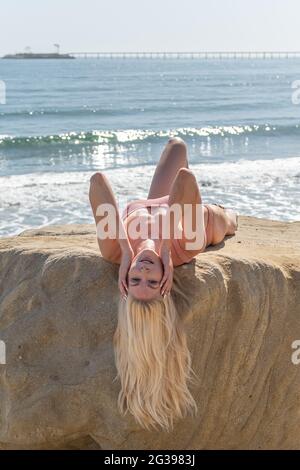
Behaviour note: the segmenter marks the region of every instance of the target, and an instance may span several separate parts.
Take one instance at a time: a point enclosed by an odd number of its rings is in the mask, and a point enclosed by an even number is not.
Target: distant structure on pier
[[[50,53],[29,53],[23,52],[25,53],[10,54],[6,55],[1,59],[73,59],[76,58],[68,54]]]
[[[10,54],[3,56],[3,59],[72,59],[76,58],[69,54],[60,54],[60,45],[58,44],[54,44],[55,49],[55,53],[34,53],[32,52],[30,47],[28,45],[25,49],[23,53]]]

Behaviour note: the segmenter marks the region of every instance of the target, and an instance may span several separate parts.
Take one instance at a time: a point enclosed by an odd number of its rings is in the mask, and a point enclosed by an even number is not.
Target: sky
[[[295,0],[110,0],[0,0],[0,56],[7,53],[23,52],[28,45],[33,52],[54,52],[53,43],[60,43],[62,52],[97,51],[165,51],[268,50],[293,51],[300,50],[300,0]]]

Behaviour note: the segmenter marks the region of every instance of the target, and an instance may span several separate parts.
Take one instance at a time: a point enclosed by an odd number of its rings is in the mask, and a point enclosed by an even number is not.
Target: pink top
[[[211,240],[211,223],[209,223],[213,218],[209,216],[212,212],[208,206],[204,204],[204,208],[205,206],[208,211],[208,219],[207,227],[204,233],[204,243],[201,249],[195,253],[195,251],[192,253],[184,249],[178,238],[172,239],[171,244],[171,249],[172,259],[175,266],[190,262],[197,254],[203,252],[208,245],[210,244]],[[167,195],[162,197],[153,199],[142,199],[130,202],[123,211],[122,218],[124,221],[127,217],[138,209],[151,207],[158,206],[164,207],[168,207],[168,203],[169,195]]]

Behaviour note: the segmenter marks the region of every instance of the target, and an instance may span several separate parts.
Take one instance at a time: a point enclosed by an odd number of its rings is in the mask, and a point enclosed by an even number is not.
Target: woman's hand
[[[173,282],[173,269],[174,271],[173,264],[171,254],[171,245],[169,240],[163,240],[161,245],[160,252],[160,256],[163,264],[164,272],[163,277],[160,284],[161,290],[161,294],[164,298],[164,296],[169,294],[171,290]]]
[[[118,286],[120,291],[123,298],[127,298],[128,292],[127,277],[128,271],[129,271],[134,254],[132,249],[129,245],[126,249],[122,251],[121,261],[120,265],[119,272]]]

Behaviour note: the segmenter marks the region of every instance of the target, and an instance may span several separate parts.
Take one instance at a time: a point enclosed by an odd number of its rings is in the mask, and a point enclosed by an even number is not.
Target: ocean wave
[[[29,146],[54,144],[64,145],[93,144],[116,144],[155,143],[170,137],[174,136],[191,139],[222,137],[230,137],[254,135],[259,136],[287,136],[300,134],[300,124],[285,126],[263,124],[265,125],[243,125],[221,126],[208,126],[197,128],[180,128],[164,130],[149,130],[137,129],[115,130],[111,131],[105,130],[95,130],[88,132],[72,132],[50,135],[26,136],[18,136],[0,135],[0,148],[20,146]]]
[[[144,108],[136,107],[129,108],[123,109],[97,108],[89,107],[85,107],[81,109],[76,108],[72,109],[46,109],[28,110],[24,110],[8,111],[0,113],[0,117],[6,119],[18,118],[39,117],[41,116],[46,117],[53,117],[58,118],[69,117],[71,118],[76,117],[81,118],[87,117],[91,115],[96,115],[100,117],[110,117],[134,114],[139,111],[143,110],[145,112]]]

